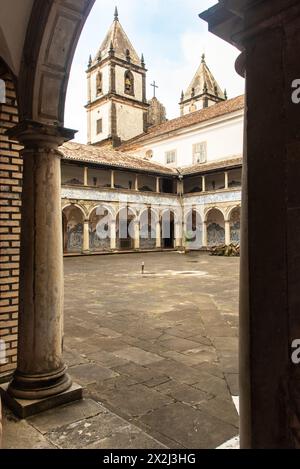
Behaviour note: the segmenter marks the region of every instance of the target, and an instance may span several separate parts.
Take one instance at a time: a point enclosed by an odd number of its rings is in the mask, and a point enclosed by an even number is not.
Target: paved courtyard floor
[[[239,260],[235,258],[211,257],[205,253],[180,254],[175,252],[69,258],[65,259],[65,357],[72,379],[85,388],[85,397],[83,401],[43,413],[20,423],[7,410],[4,425],[4,447],[36,448],[215,448],[238,435],[238,415],[231,396],[238,396],[237,354],[238,342],[238,290]],[[141,263],[145,261],[145,275],[141,274]]]

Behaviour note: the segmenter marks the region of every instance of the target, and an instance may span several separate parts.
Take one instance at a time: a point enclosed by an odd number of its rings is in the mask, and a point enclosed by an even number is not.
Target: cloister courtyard
[[[238,435],[238,415],[232,396],[238,396],[238,292],[239,258],[212,257],[200,251],[183,255],[176,252],[153,253],[91,256],[65,258],[65,333],[64,342],[65,358],[74,381],[84,387],[84,400],[31,417],[25,421],[19,421],[5,409],[3,448],[215,448]],[[145,262],[145,273],[141,274],[141,265]]]

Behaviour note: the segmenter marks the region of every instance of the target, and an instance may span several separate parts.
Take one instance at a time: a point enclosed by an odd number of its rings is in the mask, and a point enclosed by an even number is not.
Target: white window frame
[[[202,164],[207,162],[207,143],[208,142],[205,141],[201,142],[193,144],[193,164]]]
[[[175,149],[174,151],[174,149],[165,152],[165,161],[166,165],[176,165],[177,163],[177,150]],[[171,154],[174,154],[174,160],[172,161],[168,161]]]

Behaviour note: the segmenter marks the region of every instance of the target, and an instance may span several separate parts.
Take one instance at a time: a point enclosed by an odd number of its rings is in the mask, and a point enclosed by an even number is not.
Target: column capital
[[[10,138],[18,140],[22,144],[26,145],[27,149],[31,147],[34,149],[43,149],[48,151],[55,150],[65,142],[73,139],[77,131],[57,126],[44,124],[42,123],[30,120],[24,120],[6,132],[6,133]]]

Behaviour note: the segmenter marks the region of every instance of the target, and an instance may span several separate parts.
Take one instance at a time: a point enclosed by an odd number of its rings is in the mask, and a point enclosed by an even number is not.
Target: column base
[[[6,406],[14,412],[19,418],[24,419],[31,416],[59,406],[65,404],[79,400],[81,400],[83,395],[83,388],[77,384],[73,383],[71,387],[65,391],[58,394],[40,399],[30,400],[17,398],[11,395],[8,391],[9,383],[0,385],[0,395]]]

